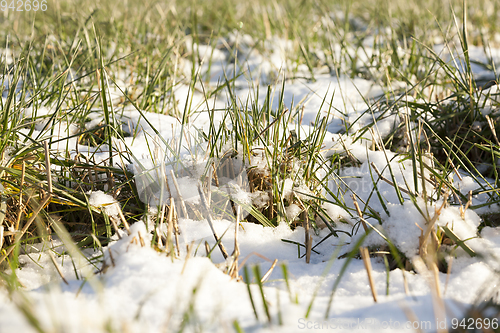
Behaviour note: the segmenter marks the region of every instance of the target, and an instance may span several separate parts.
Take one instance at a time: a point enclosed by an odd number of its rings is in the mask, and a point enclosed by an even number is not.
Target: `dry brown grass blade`
[[[123,223],[128,235],[130,235],[131,234],[130,227],[124,216],[123,211],[122,213],[121,207],[118,211],[120,218],[122,222]]]
[[[305,236],[306,256],[306,263],[310,262],[311,251],[312,247],[312,238],[310,235],[310,230],[308,213],[307,209],[302,213],[303,215],[303,226],[305,230]]]
[[[206,185],[207,187],[207,200],[210,204],[211,203],[212,197],[212,191],[211,187],[213,175],[213,171],[211,170],[209,170],[207,177]]]
[[[445,295],[446,293],[450,278],[454,260],[454,255],[450,255],[448,263],[446,279],[443,294]]]
[[[409,292],[409,290],[408,283],[406,275],[406,270],[403,269],[402,271],[401,269],[403,277],[403,281],[405,293],[407,295],[411,294]]]
[[[69,284],[65,278],[65,277],[60,267],[56,261],[54,256],[51,250],[49,250],[47,251],[53,264],[56,269],[57,272],[63,281],[66,285],[70,285]]]
[[[460,174],[454,164],[447,151],[443,147],[443,150],[446,155],[448,159],[448,161],[452,167],[455,173],[461,182],[463,180],[462,176]]]
[[[394,187],[396,186],[393,182],[382,175],[382,173],[381,173],[373,162],[371,162],[371,165],[374,171],[376,172],[380,179],[381,179],[390,185]],[[408,195],[411,195],[411,193],[407,190],[398,185],[399,190],[404,193]]]
[[[426,261],[428,262],[428,266],[430,266],[433,277],[433,282],[437,297],[441,299],[442,295],[439,279],[439,271],[436,260],[435,261],[435,256],[431,256],[433,257],[427,259]]]
[[[205,245],[206,256],[208,257],[210,253],[210,246],[208,242],[206,241],[205,240],[204,247]]]
[[[181,271],[181,276],[184,273],[187,263],[191,255],[192,248],[194,247],[194,241],[190,242],[192,243],[186,245],[186,256],[184,262],[183,267]]]
[[[174,225],[173,227],[174,221],[173,222],[174,217],[175,205],[174,198],[170,196],[170,204],[168,217],[167,232],[167,237],[166,246],[167,256],[170,255],[174,255],[173,250],[174,248],[172,238],[172,234],[174,230]]]
[[[199,185],[198,183],[198,191],[201,198],[201,201],[204,208],[206,212],[206,218],[208,222],[216,242],[218,243],[218,246],[225,260],[228,258],[228,254],[225,248],[217,234],[214,228],[213,223],[210,212],[210,208],[207,202],[200,183]]]
[[[500,147],[500,141],[498,139],[496,132],[495,126],[493,120],[488,116],[490,115],[486,115],[485,117],[487,120],[489,126],[491,130],[495,140],[498,146],[499,145]]]
[[[275,267],[278,261],[278,259],[275,259],[272,264],[268,271],[267,271],[261,279],[261,283],[263,283],[268,279]]]
[[[423,235],[420,240],[420,246],[419,251],[421,256],[426,257],[429,252],[428,245],[428,241],[429,237],[433,232],[435,235],[435,230],[434,226],[440,214],[442,209],[443,209],[447,202],[448,197],[448,193],[445,193],[442,204],[441,205],[438,209],[435,209],[435,213],[432,219],[428,220],[426,229]],[[431,252],[435,252],[436,249],[435,249]]]
[[[138,232],[138,236],[140,243],[141,247],[145,247],[145,243],[143,238],[139,230]]]
[[[19,230],[20,221],[22,213],[24,207],[23,200],[23,192],[25,176],[26,171],[25,167],[25,163],[23,160],[22,164],[22,168],[20,184],[19,191],[19,207],[17,213],[16,221],[15,226],[15,230]],[[0,245],[0,249],[2,248]]]
[[[15,238],[19,230],[22,215],[20,214],[25,213],[23,214],[28,215],[27,209],[29,201],[30,203],[32,199],[34,195],[34,194],[31,190],[28,194],[28,197],[21,202],[19,204],[18,215],[16,221],[16,227],[13,233],[9,231],[4,233],[6,236],[10,235],[11,237],[10,242],[13,243],[15,242]]]
[[[401,304],[400,302],[400,306],[408,320],[412,323],[416,323],[419,322],[418,318],[412,310],[407,304],[402,302]],[[420,325],[417,325],[417,328],[412,327],[414,331],[419,332],[423,332],[422,327],[421,329]]]
[[[110,220],[113,227],[119,239],[121,239],[122,238],[119,232],[119,230],[116,220],[117,219],[113,216],[109,216],[109,220]]]
[[[239,226],[241,219],[241,207],[242,206],[238,205],[236,207],[236,217],[235,230],[235,234],[234,249],[232,255],[235,256],[239,256],[240,253],[238,239],[238,234]]]
[[[428,255],[425,260],[420,256],[413,258],[413,264],[418,273],[426,279],[429,285],[431,292],[433,303],[434,314],[437,321],[442,321],[446,319],[446,309],[442,298],[441,293],[439,282],[439,273],[435,259],[435,255]],[[444,329],[438,326],[438,332],[447,332],[447,330],[442,330]]]
[[[233,259],[233,261],[228,270],[228,274],[233,278],[238,279],[238,274],[239,266],[238,261],[240,253],[238,241],[238,233],[239,225],[241,217],[241,206],[237,204],[236,209],[235,234],[234,250],[231,256]]]
[[[360,217],[361,221],[362,224],[366,234],[367,232],[368,234],[368,228],[366,224],[365,219],[364,219],[358,203],[355,195],[353,195],[355,194],[351,195],[352,200],[357,212],[359,217]]]
[[[247,260],[253,255],[254,255],[264,260],[269,262],[273,262],[274,261],[256,252],[252,252],[246,256],[242,261],[240,264],[240,267],[243,267]]]
[[[360,247],[360,249],[359,249],[364,265],[367,272],[369,284],[374,302],[377,302],[377,292],[375,286],[375,285],[372,274],[372,268],[368,249],[365,247]]]
[[[460,214],[463,220],[464,218],[465,220],[465,214],[467,210],[470,206],[472,202],[472,191],[469,191],[468,196],[468,200],[464,208],[462,210],[462,206],[460,206]]]
[[[178,225],[178,218],[177,209],[174,210],[173,225],[174,230],[175,243],[177,254],[177,256],[180,256],[179,240],[179,236],[180,232]]]
[[[16,237],[16,241],[21,239],[22,237],[27,231],[33,222],[34,222],[41,210],[45,208],[52,198],[52,184],[51,171],[49,151],[48,143],[45,141],[44,143],[46,170],[48,189],[48,194],[44,196],[44,198],[39,204],[35,210],[33,211],[31,216],[26,223],[21,231],[17,233]],[[11,246],[4,254],[0,259],[0,264],[11,254],[15,246]],[[23,164],[23,176],[25,171],[24,162]]]
[[[108,251],[111,263],[113,267],[115,267],[115,263],[114,258],[112,254],[112,250],[108,247]]]
[[[17,239],[20,239],[27,231],[31,225],[35,220],[38,216],[38,215],[41,211],[50,201],[52,197],[49,193],[42,201],[35,210],[32,214],[32,215],[26,223],[23,228],[18,234]],[[8,257],[13,250],[15,246],[11,246],[1,258],[0,256],[0,264]]]
[[[49,142],[45,141],[43,142],[45,154],[46,171],[48,188],[48,191],[51,195],[52,193],[52,183],[51,170],[50,157],[50,153],[48,143]]]
[[[312,251],[312,244],[313,240],[312,236],[309,235],[309,238],[306,245],[306,263],[309,263]]]
[[[178,184],[177,180],[173,171],[174,170],[170,170],[170,171],[174,185],[176,189],[181,204],[181,208],[183,213],[183,217],[187,219],[189,218],[187,211],[187,209],[181,193],[180,188]]]
[[[158,242],[158,247],[163,247],[163,245],[161,231],[163,227],[164,222],[165,206],[166,205],[162,205],[161,207],[160,216],[160,222],[158,228],[156,232],[159,234],[157,234]]]

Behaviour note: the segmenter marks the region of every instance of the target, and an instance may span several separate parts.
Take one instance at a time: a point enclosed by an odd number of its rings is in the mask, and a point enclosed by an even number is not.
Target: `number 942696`
[[[488,318],[464,318],[460,321],[456,318],[451,319],[453,330],[460,328],[469,331],[487,329],[485,330],[493,329],[495,330],[499,328],[499,321],[497,317],[492,319]]]
[[[46,11],[47,9],[47,0],[9,0],[11,1],[6,0],[2,0],[0,3],[0,9],[3,11],[9,10],[14,11],[39,11],[37,10]]]

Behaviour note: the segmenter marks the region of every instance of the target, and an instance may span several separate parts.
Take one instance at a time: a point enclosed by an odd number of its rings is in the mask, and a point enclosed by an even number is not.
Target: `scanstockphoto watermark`
[[[337,329],[356,330],[364,329],[368,330],[381,329],[388,329],[399,330],[403,329],[414,330],[430,330],[432,327],[432,321],[396,321],[394,320],[382,321],[375,318],[330,318],[332,319],[322,321],[308,320],[304,318],[300,318],[298,321],[298,329],[308,330],[306,331],[315,330],[333,330]]]
[[[360,193],[368,192],[372,190],[374,185],[373,181],[377,181],[378,177],[374,170],[373,171],[368,163],[364,163],[357,167],[349,167],[342,170],[338,176],[342,179],[338,182],[344,190],[348,189],[352,192],[355,193],[362,192]],[[373,174],[373,180],[368,175]]]
[[[199,188],[203,190],[208,201],[208,207],[213,217],[231,219],[235,218],[236,210],[232,205],[237,204],[242,206],[240,218],[247,217],[252,198],[247,194],[251,192],[247,171],[247,167],[242,159],[230,154],[220,159],[213,159],[211,164],[181,161],[176,159],[169,160],[160,151],[154,159],[135,160],[133,167],[136,182],[137,192],[141,201],[152,207],[161,207],[170,203],[170,198],[174,198],[176,202],[184,202],[193,207],[201,203]]]

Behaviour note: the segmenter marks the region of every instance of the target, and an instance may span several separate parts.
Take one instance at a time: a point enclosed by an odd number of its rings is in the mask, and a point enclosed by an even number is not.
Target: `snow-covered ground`
[[[434,331],[455,327],[470,306],[490,296],[492,283],[498,280],[498,255],[500,251],[500,231],[486,226],[479,237],[477,230],[480,220],[477,212],[469,209],[462,214],[457,206],[447,206],[440,210],[442,199],[432,202],[419,199],[415,205],[404,192],[402,205],[393,185],[381,180],[377,185],[383,200],[371,198],[375,173],[370,171],[372,162],[387,179],[392,179],[387,164],[391,166],[398,184],[407,184],[409,191],[414,191],[412,161],[401,157],[395,152],[369,149],[379,138],[388,135],[401,118],[395,115],[378,120],[376,132],[364,134],[366,139],[354,142],[351,134],[377,117],[368,113],[358,119],[367,108],[367,103],[384,93],[375,82],[318,72],[312,81],[306,68],[294,68],[283,56],[290,44],[277,38],[268,43],[270,54],[264,56],[250,47],[242,47],[239,56],[241,67],[226,64],[227,56],[223,51],[205,46],[196,46],[198,52],[213,56],[209,74],[204,63],[199,69],[203,76],[210,75],[210,84],[216,85],[224,69],[228,73],[242,71],[235,82],[237,98],[242,105],[254,98],[258,84],[260,93],[258,103],[264,103],[268,83],[290,72],[306,78],[285,81],[284,105],[303,104],[302,122],[289,124],[303,138],[316,129],[310,125],[319,113],[330,116],[322,153],[326,156],[347,150],[361,165],[342,169],[343,185],[331,179],[329,186],[332,192],[347,191],[344,196],[348,207],[354,207],[347,186],[382,216],[383,224],[379,226],[375,219],[367,219],[380,233],[372,231],[363,246],[383,247],[386,243],[380,234],[390,239],[406,257],[417,260],[420,232],[426,228],[426,218],[417,210],[416,205],[431,218],[438,213],[436,224],[451,228],[479,256],[471,257],[460,247],[456,249],[449,273],[438,273],[438,282],[442,297],[437,296],[432,273],[422,264],[418,274],[397,268],[387,272],[382,256],[371,258],[373,280],[378,294],[378,303],[374,302],[363,260],[343,257],[363,234],[361,227],[352,238],[340,232],[338,237],[330,237],[314,249],[309,263],[298,256],[297,245],[283,240],[303,243],[305,230],[301,227],[292,230],[283,222],[275,229],[252,223],[242,223],[239,229],[240,264],[247,257],[246,266],[259,265],[261,276],[270,269],[274,259],[279,260],[265,283],[262,296],[257,284],[248,285],[224,273],[225,261],[216,246],[210,259],[206,257],[205,242],[214,247],[215,241],[207,220],[179,219],[180,256],[176,260],[149,246],[154,226],[151,221],[133,223],[130,236],[124,232],[100,252],[84,252],[90,258],[95,257],[96,267],[89,266],[87,261],[63,256],[57,258],[68,284],[62,282],[42,244],[19,256],[21,267],[15,272],[25,292],[13,294],[14,302],[5,294],[0,294],[0,332],[37,332],[23,314],[23,306],[32,308],[41,326],[51,332],[99,332],[105,330],[120,332],[217,331],[232,331],[236,322],[246,332],[296,332],[357,330],[374,332],[388,329]],[[134,163],[125,166],[137,175],[136,181],[145,191],[151,184],[141,173],[170,172],[170,162],[179,160],[196,170],[191,176],[179,177],[182,196],[188,202],[199,203],[197,177],[206,163],[206,143],[199,141],[198,129],[207,130],[211,124],[207,107],[220,110],[230,103],[229,97],[223,94],[206,102],[199,90],[194,92],[188,124],[182,127],[176,117],[140,112],[131,107],[115,110],[124,132],[135,134],[115,143],[115,149],[128,149]],[[333,221],[339,221],[337,228],[350,232],[359,218],[330,203],[323,205]],[[213,220],[214,228],[230,254],[233,250],[235,221]],[[108,215],[116,216],[119,209],[109,196],[95,192],[88,193],[92,206],[103,205]],[[453,185],[465,195],[480,185],[464,173],[461,179],[451,174]],[[181,83],[175,93],[179,110],[183,110],[189,88]],[[104,160],[110,155],[105,151],[94,151],[92,147],[79,145],[79,154],[94,153],[95,161]],[[54,136],[62,138],[75,133],[73,126],[62,122]],[[153,205],[166,203],[168,192],[160,186],[165,197],[155,199],[145,193],[140,199]],[[89,115],[88,129],[95,126],[103,117],[97,110]],[[281,83],[273,87],[273,107],[278,107]],[[326,228],[313,235],[313,246],[329,234]],[[32,136],[45,135],[43,118]],[[489,197],[480,195],[473,198],[472,205],[484,203]],[[57,238],[52,244],[60,254],[65,247]],[[93,274],[103,265],[98,255],[104,255],[105,269],[99,274]],[[290,191],[306,191],[299,185],[288,184]],[[342,132],[346,123],[356,122],[349,133]],[[215,123],[223,122],[223,112],[216,111]],[[243,187],[238,200],[245,201],[249,195]],[[37,112],[39,116],[53,112],[48,106]],[[471,54],[482,60],[483,54],[475,48]],[[251,37],[242,37],[241,45],[251,44]],[[192,63],[183,63],[185,72],[190,74]],[[76,147],[76,139],[70,139],[67,147]],[[172,182],[169,186],[173,195],[179,197]],[[66,142],[62,141],[55,149],[66,149]],[[427,182],[429,193],[433,192],[434,184]],[[175,157],[166,145],[181,154]],[[155,177],[152,182],[167,185]],[[289,274],[286,282],[283,267]],[[254,164],[264,163],[256,157]],[[256,281],[250,268],[250,279]]]

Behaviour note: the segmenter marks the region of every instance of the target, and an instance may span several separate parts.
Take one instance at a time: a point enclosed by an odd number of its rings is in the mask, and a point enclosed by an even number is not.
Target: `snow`
[[[301,226],[292,231],[284,221],[274,229],[250,223],[235,226],[235,220],[221,219],[214,212],[222,207],[212,207],[214,228],[231,254],[235,238],[234,227],[239,228],[240,263],[245,257],[247,265],[260,265],[262,275],[269,270],[275,258],[278,262],[263,287],[271,318],[269,324],[258,285],[252,284],[250,289],[259,319],[256,320],[246,283],[231,278],[220,269],[228,264],[218,249],[207,220],[179,219],[180,237],[179,258],[168,257],[150,247],[153,222],[132,224],[130,235],[122,235],[100,251],[83,253],[91,261],[74,267],[60,240],[53,240],[59,249],[56,261],[68,281],[67,285],[61,282],[44,248],[40,246],[20,255],[21,267],[15,272],[24,288],[9,295],[0,293],[0,332],[35,332],[22,315],[23,305],[33,309],[43,329],[73,332],[101,332],[106,326],[112,330],[128,332],[165,332],[187,326],[188,331],[231,331],[235,320],[246,330],[254,332],[280,331],[293,332],[323,328],[326,313],[328,329],[345,328],[383,332],[389,322],[410,331],[417,328],[435,332],[440,324],[450,328],[451,318],[461,318],[469,306],[474,303],[494,275],[495,260],[472,258],[457,246],[450,274],[437,273],[446,309],[446,317],[435,317],[439,312],[425,274],[417,274],[396,269],[389,272],[389,287],[386,268],[381,257],[372,258],[373,275],[380,302],[373,302],[365,268],[361,260],[353,259],[343,273],[343,267],[350,259],[343,257],[363,234],[353,227],[359,221],[358,214],[327,201],[323,206],[339,231],[339,237],[331,237],[316,247],[308,265],[302,257],[305,250],[290,242],[303,243],[305,232]],[[418,198],[414,204],[404,192],[402,205],[393,185],[379,179],[373,165],[386,178],[414,193],[422,193],[422,182],[415,188],[412,161],[394,152],[369,149],[393,130],[400,120],[395,114],[377,122],[378,131],[355,142],[352,135],[379,115],[362,114],[367,108],[366,101],[382,94],[382,88],[367,80],[319,73],[313,82],[306,78],[287,81],[284,94],[284,105],[301,104],[303,108],[302,122],[289,125],[301,139],[315,129],[310,126],[318,114],[325,116],[330,112],[328,131],[323,151],[324,157],[347,151],[360,164],[344,169],[329,182],[329,188],[334,194],[342,193],[347,208],[355,207],[349,194],[356,193],[362,212],[367,204],[381,215],[382,225],[374,218],[366,218],[381,233],[371,232],[363,246],[381,247],[386,243],[380,234],[390,239],[407,258],[412,259],[418,254],[419,236],[442,203],[433,184],[426,180],[425,187],[433,202]],[[194,95],[189,122],[183,125],[176,117],[145,112],[126,107],[114,116],[129,136],[115,142],[117,147],[126,147],[132,162],[125,167],[134,172],[140,199],[154,208],[166,203],[170,197],[200,206],[198,183],[205,171],[207,145],[199,139],[198,131],[207,129],[210,121],[206,107],[221,109],[230,102],[225,95],[206,101],[199,92],[190,92],[188,86],[179,84],[173,93],[180,109],[184,108],[188,92]],[[247,80],[251,75],[262,91],[266,91],[266,83],[293,70],[306,75],[307,69],[294,67],[283,54],[298,45],[275,37],[265,43],[263,54],[255,51],[252,37],[232,35],[228,42],[239,44],[245,66],[236,65],[232,72],[246,72],[236,80],[238,101],[255,98],[254,89]],[[500,252],[500,231],[486,226],[479,237],[477,228],[481,221],[478,212],[469,209],[462,215],[457,205],[441,209],[435,224],[449,228],[476,252],[490,258]],[[186,50],[200,54],[202,75],[209,75],[211,85],[216,84],[227,59],[225,53],[213,46],[198,45],[187,39]],[[249,193],[245,179],[223,178],[218,190],[238,202],[265,208],[270,194],[263,192]],[[70,149],[72,154],[87,154],[97,161],[104,161],[110,155],[105,144],[98,150],[72,140],[53,146],[52,150]],[[112,196],[101,191],[87,192],[90,205],[114,216],[119,215],[120,205]],[[288,200],[294,195],[305,201],[313,193],[305,186],[286,178],[279,187]],[[455,175],[451,176],[453,184],[464,194],[485,184],[464,174],[461,180]],[[35,136],[45,136],[47,116],[53,111],[48,107],[40,107],[36,117]],[[56,133],[49,134],[58,139],[76,133],[76,128],[64,120],[57,119]],[[269,173],[263,151],[255,147],[256,156],[249,162],[258,172]],[[103,254],[106,269],[97,275],[82,275],[83,268],[97,270],[91,259]],[[90,113],[86,129],[96,128],[103,119],[98,109]],[[297,204],[290,204],[286,209],[287,220],[293,221],[303,209]],[[311,231],[314,245],[330,233],[322,221],[317,235]],[[484,193],[473,196],[472,205],[487,203],[488,195]],[[272,107],[278,107],[279,83],[272,91]],[[213,249],[210,259],[205,256],[205,241]],[[282,265],[288,270],[289,288],[285,282]],[[214,112],[217,123],[223,121],[221,112]],[[262,106],[266,94],[261,94],[256,102]],[[343,133],[346,123],[353,124],[349,133]],[[178,191],[170,172],[177,173]],[[309,318],[304,317],[314,296]],[[193,64],[185,63],[183,70],[188,72]],[[373,194],[376,185],[382,199]],[[181,169],[189,171],[187,175],[179,175]],[[114,102],[122,95],[115,91]],[[207,61],[213,61],[209,74]],[[478,49],[470,53],[480,57]],[[26,110],[26,117],[36,116]],[[405,292],[405,278],[410,292]]]
[[[90,205],[98,209],[103,208],[108,216],[118,216],[121,209],[119,205],[115,199],[110,195],[106,194],[101,191],[90,191],[88,200]]]
[[[257,286],[252,284],[252,291],[261,321],[255,321],[245,284],[234,280],[213,265],[209,258],[201,258],[204,240],[216,245],[207,222],[182,219],[179,221],[182,238],[182,248],[192,243],[199,253],[189,258],[184,250],[179,259],[172,260],[146,246],[142,247],[137,240],[140,234],[147,244],[151,236],[144,224],[139,222],[131,226],[132,233],[113,243],[104,252],[109,269],[92,284],[69,278],[69,285],[53,282],[58,278],[53,276],[51,284],[42,284],[38,287],[29,287],[34,273],[29,271],[36,265],[30,262],[17,272],[20,281],[27,286],[26,296],[47,328],[62,326],[69,331],[88,332],[99,330],[105,322],[118,330],[157,332],[178,328],[193,299],[193,314],[206,331],[217,331],[221,327],[231,327],[234,318],[243,327],[266,331],[270,329],[285,332],[300,332],[302,326],[322,321],[332,287],[341,267],[347,259],[338,259],[331,270],[327,269],[329,257],[339,253],[332,251],[332,243],[319,246],[320,255],[313,257],[310,265],[299,259],[293,245],[279,240],[284,239],[299,241],[303,240],[303,228],[291,231],[285,223],[274,229],[265,228],[260,225],[244,223],[240,232],[239,244],[242,258],[255,253],[288,265],[292,294],[287,293],[279,268],[274,270],[264,290],[268,301],[275,306],[278,296],[281,306],[283,326],[277,326],[277,306],[270,308],[274,324],[269,329],[265,323],[265,314]],[[390,273],[390,296],[381,296],[379,304],[373,304],[364,266],[356,260],[348,266],[345,277],[338,287],[329,319],[332,324],[359,319],[377,328],[376,322],[392,321],[407,322],[408,311],[413,312],[419,321],[435,322],[428,285],[423,277],[406,272],[411,295],[404,294],[402,273],[398,268]],[[456,259],[453,273],[446,289],[445,298],[450,310],[450,317],[460,317],[467,303],[473,302],[476,294],[492,273],[488,266],[480,262],[470,262],[464,265]],[[23,322],[8,301],[0,304],[0,328],[4,331],[16,321]],[[383,263],[373,260],[374,278],[379,294],[385,289],[385,271]],[[234,221],[215,221],[215,228],[219,235],[234,228]],[[270,267],[270,263],[253,254],[246,263],[259,264],[263,273]],[[311,297],[318,290],[311,317],[306,320],[304,315]],[[234,239],[233,233],[228,231],[223,238],[224,243],[230,247]],[[216,248],[211,257],[216,262],[224,262]],[[62,266],[70,278],[72,266],[68,262]],[[43,275],[50,268],[48,260],[38,260],[48,266],[37,274]],[[441,284],[445,285],[446,275],[440,273]],[[289,301],[295,297],[299,298],[299,304]],[[23,332],[35,331],[25,326]],[[112,265],[109,252],[114,257]]]

